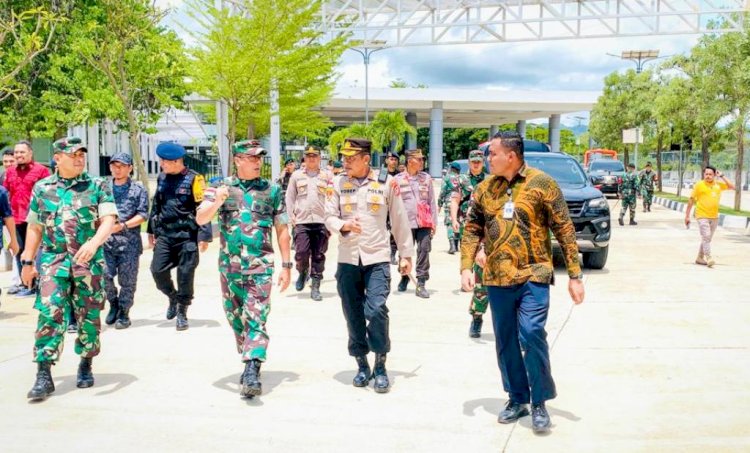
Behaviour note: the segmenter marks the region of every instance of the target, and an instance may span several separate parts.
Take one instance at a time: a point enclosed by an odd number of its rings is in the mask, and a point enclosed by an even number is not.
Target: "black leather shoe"
[[[532,428],[534,433],[544,433],[548,432],[551,426],[551,422],[550,417],[547,411],[544,403],[532,405]]]
[[[240,394],[244,397],[251,398],[262,394],[262,385],[259,379],[261,363],[258,359],[249,360],[245,365],[245,370],[242,376],[242,384]]]
[[[91,358],[81,358],[78,369],[76,386],[79,388],[88,388],[94,386],[94,377],[91,370],[92,360]]]
[[[483,321],[482,315],[474,315],[472,321],[470,325],[469,336],[471,338],[480,338]]]
[[[456,253],[456,245],[454,240],[453,239],[449,239],[449,247],[448,254],[450,254],[452,255]]]
[[[183,304],[177,304],[177,311],[176,330],[180,331],[187,330],[189,327],[187,316],[187,305]]]
[[[369,382],[372,377],[371,369],[366,356],[357,356],[356,359],[358,366],[358,371],[353,380],[353,386],[358,387],[363,387],[367,386]]]
[[[131,321],[129,317],[129,308],[120,308],[118,314],[117,320],[115,324],[115,329],[120,330],[128,328],[131,324]]]
[[[114,324],[118,317],[119,307],[119,303],[117,299],[110,302],[110,309],[105,319],[105,323],[108,325]]]
[[[177,314],[177,303],[175,299],[170,298],[168,308],[166,312],[166,320],[170,320],[175,318]]]
[[[51,375],[51,366],[55,363],[51,362],[37,362],[38,369],[35,382],[31,390],[28,392],[27,397],[33,400],[40,401],[45,399],[55,391],[55,387]]]
[[[304,288],[305,284],[307,280],[308,272],[304,271],[299,273],[299,275],[295,285],[295,289],[298,291],[302,291]]]
[[[322,296],[320,292],[321,277],[312,277],[311,284],[311,299],[315,301],[322,301]]]
[[[409,277],[407,276],[402,276],[397,288],[398,292],[402,292],[406,291],[409,281]]]
[[[516,403],[512,401],[508,401],[504,410],[499,413],[498,418],[498,423],[506,424],[514,422],[520,418],[529,415],[528,405],[524,404]]]
[[[621,218],[618,218],[618,223],[621,227],[622,226],[624,225],[624,221],[623,217],[619,217]]]
[[[386,393],[390,390],[390,385],[389,380],[385,366],[386,358],[386,354],[376,354],[375,364],[373,373],[374,379],[374,389],[376,393]]]
[[[430,298],[430,294],[428,292],[425,287],[425,281],[419,278],[417,287],[415,292],[416,296],[422,298],[426,298],[424,299]]]

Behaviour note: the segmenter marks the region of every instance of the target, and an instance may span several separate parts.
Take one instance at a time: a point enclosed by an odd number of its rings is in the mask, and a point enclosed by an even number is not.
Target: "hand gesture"
[[[469,269],[464,269],[461,273],[461,286],[464,291],[469,292],[473,291],[475,284],[475,278],[473,272]]]
[[[582,303],[584,299],[585,293],[583,282],[580,278],[578,279],[570,279],[568,287],[569,293],[575,305],[577,305]]]
[[[280,289],[280,293],[286,290],[290,283],[291,275],[291,269],[287,268],[283,268],[279,276],[278,280],[277,285]]]
[[[28,288],[32,288],[34,279],[38,276],[38,272],[35,266],[26,265],[22,267],[21,273],[21,277],[22,283]]]
[[[79,265],[84,265],[88,263],[94,256],[98,248],[90,239],[84,243],[79,249],[73,258],[74,262]]]
[[[410,274],[412,267],[411,259],[407,258],[401,258],[399,263],[399,267],[398,268],[401,275],[406,275]]]

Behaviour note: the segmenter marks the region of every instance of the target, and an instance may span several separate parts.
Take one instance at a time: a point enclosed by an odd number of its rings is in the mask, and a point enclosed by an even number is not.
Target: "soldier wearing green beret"
[[[53,143],[54,158],[57,164],[57,172],[35,184],[29,206],[26,247],[21,257],[23,283],[30,285],[37,273],[35,259],[38,248],[42,244],[40,288],[35,304],[39,314],[34,347],[34,360],[38,365],[37,378],[27,397],[36,400],[44,399],[55,391],[50,368],[61,357],[68,310],[74,309],[78,324],[75,352],[81,356],[77,377],[77,388],[93,387],[92,360],[100,352],[100,312],[104,302],[103,282],[104,264],[102,244],[107,240],[118,216],[114,198],[109,185],[104,179],[90,176],[84,171],[87,150],[78,137],[70,137]]]
[[[224,179],[223,183],[206,191],[204,200],[198,208],[196,220],[200,225],[208,224],[218,211],[220,244],[219,267],[224,309],[228,321],[234,332],[236,346],[245,365],[240,381],[242,396],[251,398],[262,393],[260,378],[261,363],[265,361],[269,337],[265,327],[270,308],[270,298],[274,269],[273,230],[275,229],[283,263],[278,282],[281,292],[289,286],[292,263],[290,259],[290,238],[287,226],[288,221],[280,186],[261,178],[262,157],[266,152],[256,141],[246,140],[235,144],[233,148],[236,176]]]

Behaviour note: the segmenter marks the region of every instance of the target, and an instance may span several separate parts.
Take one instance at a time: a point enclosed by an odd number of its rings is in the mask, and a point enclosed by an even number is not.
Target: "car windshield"
[[[575,187],[585,186],[586,182],[586,177],[579,165],[573,158],[566,158],[539,156],[526,156],[525,160],[528,165],[543,171],[555,179],[558,184],[562,186]]]
[[[591,163],[589,169],[591,171],[606,171],[623,172],[625,171],[624,166],[619,160],[598,160]]]

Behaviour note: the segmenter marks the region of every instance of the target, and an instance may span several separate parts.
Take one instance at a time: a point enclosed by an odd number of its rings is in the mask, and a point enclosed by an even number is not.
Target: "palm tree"
[[[331,159],[337,159],[339,151],[345,140],[351,137],[364,138],[374,142],[374,138],[372,134],[372,127],[359,123],[354,123],[348,127],[340,129],[332,133],[329,138],[329,150]]]
[[[393,111],[381,111],[376,114],[370,125],[373,141],[373,150],[382,151],[386,147],[392,150],[396,150],[401,148],[403,144],[405,134],[416,135],[417,131],[414,127],[407,123],[403,111],[399,110]]]

